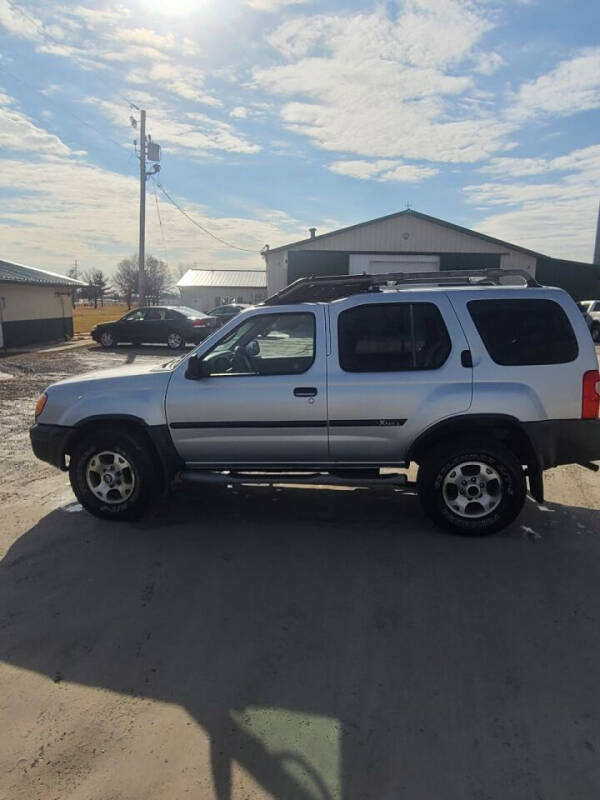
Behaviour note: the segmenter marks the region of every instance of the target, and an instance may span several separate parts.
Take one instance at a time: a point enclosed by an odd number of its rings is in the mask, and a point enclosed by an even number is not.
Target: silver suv
[[[50,386],[39,399],[31,440],[36,456],[70,473],[73,490],[85,509],[108,520],[138,518],[160,489],[166,492],[174,475],[200,484],[258,482],[410,486],[404,470],[413,462],[418,465],[417,489],[425,512],[442,528],[476,536],[498,531],[517,518],[528,490],[537,501],[543,502],[543,470],[572,462],[597,469],[592,461],[600,458],[600,378],[594,345],[576,303],[563,290],[541,287],[524,272],[501,270],[469,272],[369,275],[301,279],[258,306],[243,311],[189,354],[158,367],[122,367],[64,380]],[[522,285],[504,284],[516,276]]]

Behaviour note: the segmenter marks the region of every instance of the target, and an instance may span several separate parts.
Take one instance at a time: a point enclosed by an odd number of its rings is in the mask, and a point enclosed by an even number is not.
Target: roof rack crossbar
[[[427,284],[445,286],[476,285],[503,285],[500,279],[510,277],[520,277],[528,288],[541,286],[525,269],[497,269],[464,270],[418,273],[403,272],[372,274],[313,276],[298,279],[283,289],[263,301],[263,305],[275,305],[287,303],[302,302],[328,301],[359,293],[380,291],[380,287],[385,286],[396,287]]]

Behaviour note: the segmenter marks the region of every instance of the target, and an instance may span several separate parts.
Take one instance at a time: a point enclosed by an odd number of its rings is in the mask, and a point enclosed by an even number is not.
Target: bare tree
[[[104,296],[109,286],[107,279],[106,279],[102,270],[87,271],[84,276],[87,286],[84,291],[88,299],[93,300],[95,309],[98,305],[98,300],[100,300],[102,307]]]
[[[191,269],[197,269],[198,267],[197,262],[190,263],[186,264],[181,262],[176,266],[174,268],[175,277],[177,280],[181,279],[186,272]]]
[[[129,309],[131,308],[133,296],[138,293],[138,286],[139,274],[136,254],[124,259],[119,262],[117,269],[113,278],[113,282],[125,300]]]
[[[160,295],[172,287],[172,277],[167,263],[151,255],[146,258],[146,269],[145,273],[146,293],[147,300],[152,303],[156,304],[160,304]]]

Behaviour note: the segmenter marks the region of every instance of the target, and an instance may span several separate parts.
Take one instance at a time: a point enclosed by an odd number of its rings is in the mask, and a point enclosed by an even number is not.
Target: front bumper
[[[600,460],[600,420],[572,419],[565,420],[548,420],[521,424],[528,435],[540,460],[542,470],[564,464],[587,464],[593,461]]]
[[[65,459],[65,454],[67,442],[73,430],[72,428],[63,426],[36,423],[30,430],[30,438],[33,451],[37,458],[50,464],[62,470],[66,470]]]

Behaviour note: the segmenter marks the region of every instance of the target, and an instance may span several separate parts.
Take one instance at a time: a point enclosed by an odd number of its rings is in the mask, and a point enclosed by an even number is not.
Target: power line
[[[195,220],[173,199],[160,182],[156,182],[158,187],[176,209],[194,225],[210,237],[232,249],[245,252],[256,254],[257,251],[235,245],[221,238],[214,234]]]
[[[156,183],[153,178],[153,186],[157,213],[163,246],[164,251],[168,261],[170,260],[164,232],[163,227],[159,205],[158,193],[157,190]]]

